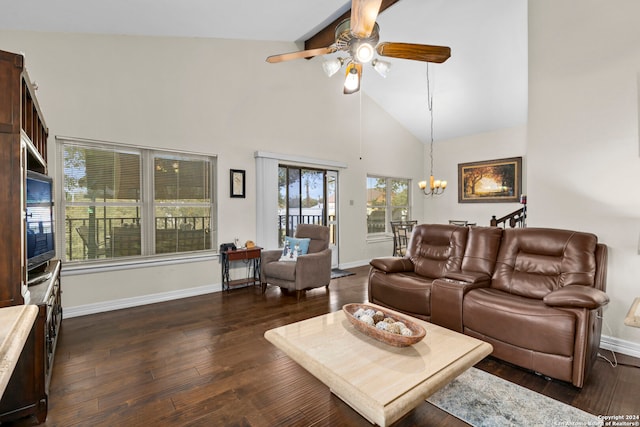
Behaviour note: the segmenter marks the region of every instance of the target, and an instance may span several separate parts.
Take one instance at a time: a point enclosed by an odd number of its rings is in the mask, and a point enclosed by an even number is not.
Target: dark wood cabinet
[[[24,56],[0,50],[0,237],[0,308],[28,303],[38,305],[39,315],[0,403],[0,422],[34,414],[41,423],[46,418],[48,388],[62,312],[60,282],[60,261],[53,259],[39,269],[38,274],[44,272],[51,273],[44,282],[28,287],[29,274],[27,270],[26,191],[26,181],[27,169],[47,175],[47,146],[48,130],[24,64]]]
[[[47,416],[48,402],[48,394],[56,345],[62,317],[61,295],[59,274],[61,264],[59,260],[51,260],[44,271],[51,274],[48,279],[36,285],[29,286],[31,303],[38,306],[38,315],[32,331],[26,343],[14,372],[0,401],[0,423],[28,416],[35,416],[38,422],[44,422]]]

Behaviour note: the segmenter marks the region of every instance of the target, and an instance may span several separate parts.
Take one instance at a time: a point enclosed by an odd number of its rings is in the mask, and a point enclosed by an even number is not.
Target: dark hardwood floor
[[[283,295],[277,287],[269,287],[263,296],[258,287],[242,289],[64,320],[59,338],[49,398],[48,426],[159,426],[170,425],[217,426],[371,426],[368,422],[331,393],[329,389],[264,339],[263,334],[268,329],[341,309],[342,304],[367,301],[367,267],[352,269],[357,275],[333,280],[328,291],[323,288],[309,291],[298,304],[294,295]],[[562,382],[552,381],[488,357],[478,364],[479,368],[543,394],[597,415],[631,415],[640,413],[640,369],[627,365],[612,366],[599,359],[590,378],[582,390]],[[398,422],[396,426],[462,426],[466,424],[425,402]],[[16,425],[32,425],[33,420],[23,420]],[[626,363],[637,365],[638,360],[626,357]]]

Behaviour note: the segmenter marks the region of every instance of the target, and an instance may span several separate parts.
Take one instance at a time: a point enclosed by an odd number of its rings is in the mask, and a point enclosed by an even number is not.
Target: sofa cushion
[[[467,239],[467,242],[461,268],[463,272],[469,272],[482,273],[489,277],[493,274],[501,242],[502,234],[503,229],[498,227],[487,227],[477,226],[475,227],[470,227]]]
[[[295,281],[296,267],[296,262],[280,261],[265,263],[261,267],[266,276],[278,279],[289,281]]]
[[[533,298],[542,299],[550,292],[567,285],[580,285],[593,286],[596,270],[595,253],[597,238],[593,234],[554,229],[530,228],[505,229],[490,287],[517,295]]]
[[[467,240],[468,227],[462,227],[446,224],[422,224],[415,227],[409,245],[407,255],[414,264],[414,270],[417,275],[432,279],[444,277],[448,271],[459,271]]]
[[[540,300],[513,295],[499,290],[488,288],[480,288],[468,292],[463,301],[463,324],[467,327],[482,334],[515,346],[539,352],[569,356],[573,355],[576,330],[576,316],[571,312],[547,306]]]
[[[296,238],[285,236],[285,242],[282,254],[278,261],[292,262],[296,262],[298,256],[307,254],[309,247],[310,242],[311,238]]]
[[[430,316],[430,300],[432,280],[418,275],[412,272],[387,274],[380,271],[372,271],[369,279],[370,283],[369,290],[369,301],[382,304],[404,312],[422,315],[423,316]]]
[[[295,232],[294,237],[299,238],[310,238],[310,240],[307,253],[315,253],[320,252],[328,248],[330,237],[330,231],[329,227],[315,224],[298,224]]]

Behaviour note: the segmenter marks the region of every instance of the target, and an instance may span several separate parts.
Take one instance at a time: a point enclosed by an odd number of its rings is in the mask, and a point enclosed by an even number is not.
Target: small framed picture
[[[230,197],[235,198],[245,198],[246,185],[245,184],[245,171],[236,169],[230,169]]]

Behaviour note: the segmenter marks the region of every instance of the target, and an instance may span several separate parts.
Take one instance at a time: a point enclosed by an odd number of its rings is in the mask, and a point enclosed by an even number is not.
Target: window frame
[[[218,204],[219,190],[217,186],[217,158],[216,154],[197,153],[185,151],[85,139],[65,137],[56,137],[57,158],[55,175],[55,192],[56,244],[59,258],[65,262],[65,269],[82,270],[86,268],[140,265],[156,262],[183,262],[190,259],[197,260],[205,257],[210,258],[212,254],[217,254],[218,228]],[[102,149],[140,154],[140,190],[142,197],[140,203],[122,202],[100,202],[100,206],[119,205],[136,206],[140,208],[139,216],[141,232],[141,255],[74,260],[67,260],[67,223],[66,214],[69,204],[66,199],[64,189],[64,154],[66,146],[77,146],[92,149]],[[209,165],[210,203],[196,203],[200,206],[208,206],[210,214],[208,227],[209,231],[210,248],[187,252],[155,253],[156,223],[155,212],[158,205],[155,198],[154,157],[169,157],[187,160],[205,160]],[[87,202],[73,203],[74,206],[83,206]],[[182,206],[192,206],[194,203],[186,203]]]
[[[407,220],[411,219],[412,197],[412,192],[410,191],[412,182],[410,178],[395,177],[372,174],[367,174],[366,179],[366,204],[367,214],[366,216],[367,220],[367,237],[371,237],[386,236],[392,234],[390,223],[393,219],[393,209],[406,208],[406,218],[402,219]],[[369,216],[368,209],[370,208],[369,203],[369,192],[370,190],[368,182],[369,179],[385,180],[385,201],[384,210],[385,214],[384,227],[384,231],[376,232],[369,232]],[[392,181],[401,181],[406,182],[407,190],[407,205],[392,205]]]

